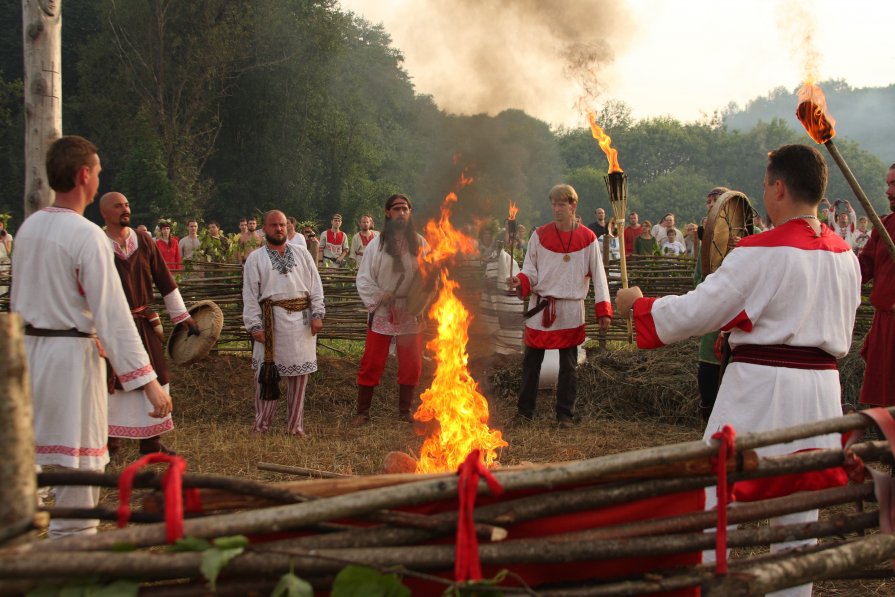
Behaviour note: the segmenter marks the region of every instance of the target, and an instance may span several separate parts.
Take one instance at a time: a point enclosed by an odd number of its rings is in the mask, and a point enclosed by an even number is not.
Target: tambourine
[[[732,241],[737,237],[744,237],[754,233],[753,218],[757,213],[744,193],[737,191],[727,191],[719,197],[708,214],[703,236],[701,251],[701,267],[703,278],[717,270],[728,253],[733,248]]]

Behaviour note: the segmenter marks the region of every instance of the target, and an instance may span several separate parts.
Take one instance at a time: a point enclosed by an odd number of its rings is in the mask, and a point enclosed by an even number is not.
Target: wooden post
[[[55,195],[48,185],[45,167],[45,156],[50,143],[61,136],[62,127],[61,80],[61,0],[22,0],[24,65],[25,163],[24,213],[26,218],[32,213],[53,203]]]
[[[9,529],[17,527],[23,531],[31,528],[36,511],[36,488],[35,463],[30,384],[25,355],[22,320],[17,313],[0,314],[0,389],[0,453],[3,457],[0,461],[0,527]],[[24,539],[34,539],[25,533],[12,541],[20,542]]]

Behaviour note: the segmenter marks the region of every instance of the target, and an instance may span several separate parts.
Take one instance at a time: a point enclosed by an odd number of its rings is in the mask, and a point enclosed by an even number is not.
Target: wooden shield
[[[728,191],[720,196],[708,214],[703,236],[701,250],[701,266],[703,278],[715,271],[721,264],[729,251],[733,248],[736,237],[742,238],[753,233],[753,218],[756,213],[747,196],[740,191]]]

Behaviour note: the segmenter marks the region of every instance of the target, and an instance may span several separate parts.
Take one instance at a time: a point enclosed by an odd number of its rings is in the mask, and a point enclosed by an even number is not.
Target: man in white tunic
[[[269,430],[279,395],[275,381],[281,376],[287,378],[287,430],[290,434],[304,436],[303,419],[303,402],[309,373],[317,371],[316,348],[316,335],[322,329],[325,314],[323,291],[320,276],[308,251],[287,243],[287,219],[282,212],[274,210],[264,215],[263,228],[267,241],[266,245],[251,253],[246,260],[243,273],[244,325],[254,339],[252,367],[256,372],[255,417],[253,431],[263,433]]]
[[[372,239],[367,247],[356,278],[358,293],[369,313],[365,348],[358,373],[357,381],[358,389],[357,412],[353,425],[363,425],[369,422],[369,414],[375,387],[379,385],[393,338],[395,342],[398,362],[399,406],[399,418],[409,423],[413,422],[411,410],[415,390],[421,374],[423,341],[422,333],[425,328],[425,314],[407,311],[410,290],[419,286],[413,281],[420,276],[418,256],[428,250],[427,242],[415,230],[410,199],[404,194],[394,194],[386,200],[383,233]]]
[[[115,263],[130,310],[159,382],[169,392],[169,372],[164,353],[162,326],[159,316],[150,308],[155,287],[162,296],[172,325],[183,324],[190,328],[190,333],[198,333],[198,328],[187,311],[176,283],[157,245],[146,232],[138,232],[130,228],[130,204],[122,193],[110,192],[100,198],[100,212],[106,225],[105,232],[115,256]],[[141,454],[156,452],[175,454],[161,443],[160,434],[173,430],[174,424],[170,415],[159,421],[148,416],[149,404],[142,390],[124,391],[114,371],[109,387],[115,390],[109,395],[109,451],[113,458],[120,449],[122,438],[139,439],[139,450]]]
[[[364,252],[372,239],[379,235],[379,232],[373,229],[373,218],[368,214],[363,214],[358,221],[359,231],[353,237],[350,244],[349,253],[349,259],[353,260],[359,268],[362,261]]]
[[[742,239],[718,269],[687,295],[644,299],[638,287],[618,291],[616,302],[620,315],[625,316],[633,308],[639,348],[655,348],[714,330],[728,330],[733,360],[727,367],[703,438],[707,440],[724,425],[732,425],[738,433],[766,431],[841,415],[839,376],[836,361],[849,351],[856,311],[860,301],[860,267],[848,244],[818,221],[817,208],[826,188],[827,172],[825,160],[815,148],[790,144],[770,153],[764,184],[764,204],[775,229]],[[808,449],[840,448],[839,435],[826,435],[758,449],[760,456],[771,456]],[[778,496],[823,484],[815,475],[793,476],[791,486],[775,488]],[[771,525],[816,521],[818,510],[772,519]],[[714,490],[707,492],[707,509],[716,505]],[[787,593],[810,595],[810,584]],[[772,551],[807,543],[772,545]],[[752,498],[760,497],[761,488],[757,486]]]
[[[68,136],[54,141],[47,154],[46,166],[49,184],[56,192],[55,205],[36,212],[20,226],[13,262],[14,282],[11,309],[21,314],[26,326],[26,348],[31,380],[37,464],[98,471],[102,471],[109,460],[107,448],[108,421],[107,416],[108,398],[104,350],[127,391],[142,389],[149,400],[150,416],[161,418],[171,415],[172,401],[157,380],[130,313],[114,263],[112,251],[102,230],[83,217],[84,208],[93,201],[99,184],[100,162],[94,145],[82,137]],[[99,487],[56,487],[56,506],[93,509],[99,501]],[[50,537],[96,532],[97,520],[52,519],[49,530]]]
[[[555,222],[540,227],[532,234],[521,272],[507,279],[509,287],[516,290],[522,298],[529,297],[529,309],[524,315],[526,319],[524,334],[525,349],[517,418],[528,421],[534,416],[540,371],[546,349],[559,349],[559,370],[557,387],[556,418],[561,427],[570,427],[574,421],[577,386],[577,349],[585,341],[585,319],[584,302],[592,281],[594,289],[596,317],[601,330],[607,330],[611,322],[612,308],[598,241],[591,229],[576,223],[577,193],[570,185],[561,184],[552,188],[549,195]]]

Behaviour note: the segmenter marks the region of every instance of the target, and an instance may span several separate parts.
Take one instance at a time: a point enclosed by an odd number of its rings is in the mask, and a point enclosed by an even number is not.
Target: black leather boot
[[[399,385],[399,419],[405,422],[413,424],[414,420],[412,414],[412,405],[416,386],[406,385]]]
[[[358,385],[357,410],[356,415],[352,421],[352,425],[359,426],[368,424],[370,420],[369,412],[371,405],[375,387],[369,386]]]

